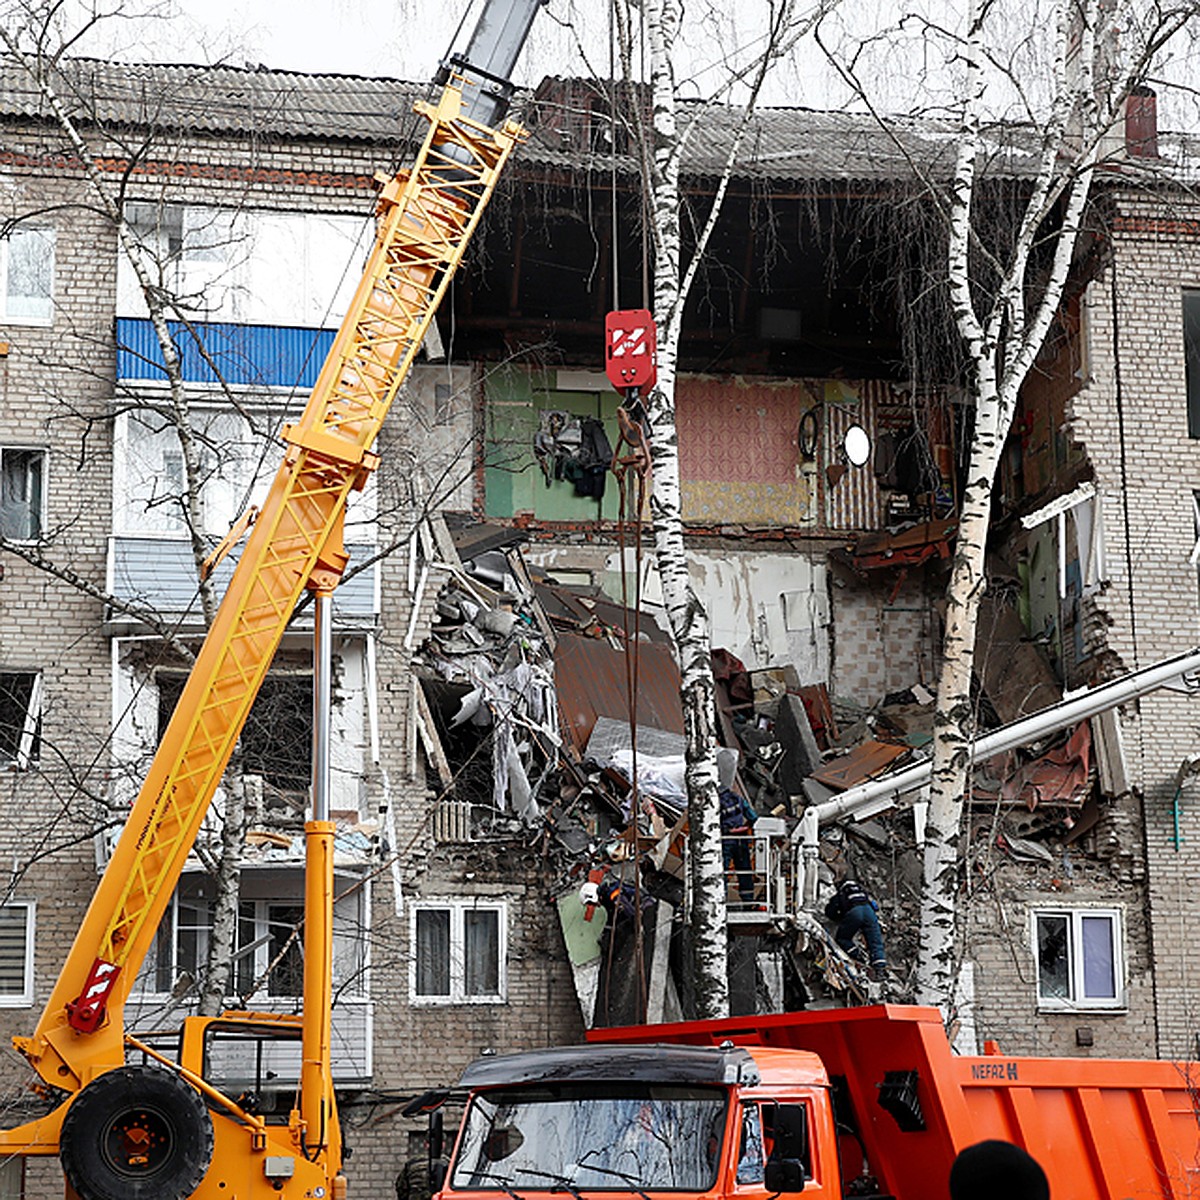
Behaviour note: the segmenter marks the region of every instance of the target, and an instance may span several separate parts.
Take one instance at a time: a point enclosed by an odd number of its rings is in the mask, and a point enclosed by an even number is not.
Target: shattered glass
[[[1068,999],[1070,995],[1070,956],[1069,923],[1067,916],[1053,915],[1039,915],[1037,919],[1039,994],[1043,999]]]

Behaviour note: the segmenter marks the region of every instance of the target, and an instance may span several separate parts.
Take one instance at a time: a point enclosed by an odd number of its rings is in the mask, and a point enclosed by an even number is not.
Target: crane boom
[[[418,104],[430,124],[413,169],[387,182],[380,195],[381,220],[368,265],[301,419],[284,430],[287,452],[238,563],[211,630],[207,636],[34,1038],[65,1022],[76,1031],[95,1032],[127,996],[298,599],[305,588],[337,581],[347,561],[340,537],[348,493],[362,487],[377,461],[370,448],[419,348],[438,303],[491,194],[498,173],[520,134],[514,125],[495,130],[460,117],[461,86],[451,82],[437,105]]]
[[[0,1131],[0,1153],[60,1154],[72,1194],[87,1200],[179,1200],[184,1196],[339,1196],[345,1189],[329,1058],[329,997],[328,970],[306,970],[305,1017],[243,1013],[185,1020],[178,1063],[170,1063],[124,1033],[124,1006],[296,604],[306,589],[317,593],[322,613],[348,562],[342,536],[347,502],[379,463],[372,447],[522,129],[503,118],[513,89],[507,79],[542,0],[487,0],[465,54],[448,57],[439,72],[440,98],[414,106],[428,126],[412,167],[381,183],[375,240],[366,268],[300,419],[284,429],[285,456],[251,532],[161,742],[32,1037],[13,1040],[47,1084],[68,1094],[54,1113],[18,1128]],[[301,1093],[286,1127],[271,1127],[204,1079],[208,1030],[231,1023],[247,1035],[294,1038],[303,1031]],[[327,911],[318,934],[324,959],[330,956],[332,824],[325,818],[308,821],[306,912]],[[125,1065],[130,1047],[171,1067]]]

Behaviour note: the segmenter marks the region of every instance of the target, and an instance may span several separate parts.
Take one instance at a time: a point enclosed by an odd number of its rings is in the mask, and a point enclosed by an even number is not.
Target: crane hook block
[[[645,394],[653,387],[657,377],[657,351],[656,328],[652,315],[647,309],[610,311],[606,317],[606,375],[615,388],[623,393],[635,388]]]
[[[85,981],[79,997],[67,1005],[69,1025],[80,1032],[93,1032],[104,1022],[106,1011],[107,1001],[121,971],[120,966],[98,958],[94,962]]]

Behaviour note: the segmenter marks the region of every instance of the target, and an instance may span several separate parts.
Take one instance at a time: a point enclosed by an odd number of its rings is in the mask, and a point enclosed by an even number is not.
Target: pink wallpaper
[[[696,482],[795,484],[798,460],[797,435],[801,413],[812,404],[812,397],[800,385],[743,384],[735,380],[708,378],[688,378],[679,380],[676,404],[681,478]]]

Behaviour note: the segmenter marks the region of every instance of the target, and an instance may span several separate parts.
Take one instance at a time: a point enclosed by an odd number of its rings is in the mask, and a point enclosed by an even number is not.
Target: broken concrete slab
[[[786,692],[779,700],[774,729],[776,737],[785,750],[775,777],[788,795],[795,795],[801,792],[804,779],[812,775],[822,765],[822,757],[812,730],[803,701],[800,697]]]

